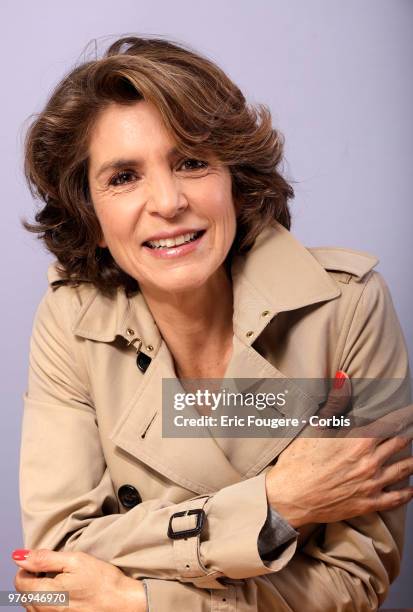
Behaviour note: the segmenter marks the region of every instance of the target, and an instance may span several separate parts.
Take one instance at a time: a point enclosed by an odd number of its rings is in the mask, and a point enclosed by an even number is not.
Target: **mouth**
[[[148,255],[159,260],[170,261],[179,259],[182,257],[186,257],[199,251],[202,247],[203,239],[207,231],[203,229],[166,238],[161,238],[157,240],[151,240],[144,242],[142,246]]]
[[[178,247],[195,242],[200,239],[206,230],[200,230],[196,231],[178,235],[173,237],[154,240],[145,241],[142,245],[150,249],[160,251]]]

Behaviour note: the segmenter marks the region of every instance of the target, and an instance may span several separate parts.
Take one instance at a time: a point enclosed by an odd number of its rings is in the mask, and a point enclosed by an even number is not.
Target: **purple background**
[[[292,205],[294,234],[308,246],[342,246],[370,252],[381,258],[378,268],[387,280],[411,352],[413,356],[413,287],[411,233],[412,224],[411,181],[413,162],[413,132],[412,128],[413,86],[411,81],[413,8],[412,0],[260,0],[252,2],[210,0],[203,3],[182,1],[74,0],[70,2],[5,0],[0,5],[2,74],[1,191],[3,237],[1,241],[4,280],[1,309],[3,419],[0,464],[2,486],[0,549],[0,589],[12,589],[16,566],[10,559],[11,550],[22,545],[18,489],[18,461],[23,394],[26,383],[29,339],[34,312],[46,288],[46,269],[51,258],[34,238],[19,227],[19,217],[32,214],[34,207],[22,176],[22,141],[28,116],[41,109],[52,87],[75,62],[93,55],[93,43],[86,49],[87,43],[97,37],[99,47],[125,33],[164,35],[187,43],[216,60],[240,86],[251,102],[264,102],[272,108],[274,123],[286,136],[286,173],[295,182],[296,198]],[[385,607],[413,607],[413,508],[411,504],[402,574],[393,586]]]

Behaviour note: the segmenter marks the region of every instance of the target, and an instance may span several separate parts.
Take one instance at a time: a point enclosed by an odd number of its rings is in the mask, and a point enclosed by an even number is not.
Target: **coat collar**
[[[234,300],[234,332],[247,344],[254,342],[271,318],[280,312],[292,310],[323,301],[338,297],[341,292],[337,285],[330,277],[319,262],[293,235],[277,222],[275,227],[267,227],[258,237],[253,247],[245,256],[234,256],[231,270],[233,282]],[[141,350],[154,357],[162,342],[158,329],[142,294],[138,292],[129,298],[120,289],[114,298],[106,298],[94,287],[77,315],[72,328],[74,335],[98,341],[112,342],[118,334],[129,340],[141,339],[143,343]],[[55,280],[56,271],[50,267],[49,272],[49,281]]]
[[[287,229],[277,223],[275,228],[269,226],[259,235],[253,247],[247,255],[234,258],[232,269],[234,300],[234,332],[247,344],[252,344],[273,316],[281,312],[293,310],[306,306],[338,297],[342,293],[337,285],[313,256]]]

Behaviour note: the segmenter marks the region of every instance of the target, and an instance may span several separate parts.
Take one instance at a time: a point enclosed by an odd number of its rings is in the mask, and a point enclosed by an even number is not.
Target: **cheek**
[[[225,227],[226,232],[232,232],[236,225],[236,213],[234,205],[231,199],[230,201],[226,200],[228,201],[223,202],[217,211],[217,214],[221,217],[223,226]]]
[[[217,241],[216,245],[221,253],[223,252],[227,253],[229,250],[235,238],[237,225],[235,209],[232,201],[220,201],[214,208],[214,217],[215,229]]]
[[[213,219],[217,224],[221,223],[226,225],[234,223],[236,218],[236,213],[231,191],[227,189],[221,190],[221,192],[217,189],[215,193],[218,195],[213,199],[207,196],[204,200],[205,204],[205,209],[209,217]]]
[[[108,202],[101,206],[96,207],[95,210],[99,222],[105,237],[109,240],[127,236],[133,229],[136,224],[136,208],[127,205],[127,202],[111,201],[113,202]]]

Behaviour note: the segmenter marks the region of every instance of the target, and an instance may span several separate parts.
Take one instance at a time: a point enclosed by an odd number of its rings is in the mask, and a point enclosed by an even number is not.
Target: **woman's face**
[[[230,171],[213,158],[203,159],[186,158],[174,151],[175,141],[167,132],[157,107],[145,101],[139,101],[133,105],[119,105],[114,103],[100,114],[92,132],[90,143],[88,180],[93,203],[103,234],[100,246],[107,247],[120,268],[138,281],[141,287],[169,292],[176,292],[199,288],[210,280],[224,262],[235,236],[236,220]]]

